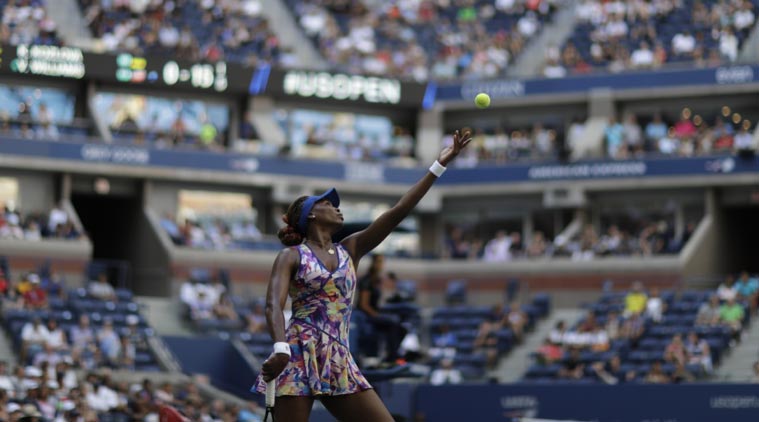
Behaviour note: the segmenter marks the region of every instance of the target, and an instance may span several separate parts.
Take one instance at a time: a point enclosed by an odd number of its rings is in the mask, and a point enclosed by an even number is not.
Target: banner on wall
[[[697,384],[669,385],[620,385],[616,386],[598,385],[473,385],[439,386],[421,385],[416,392],[416,415],[423,416],[425,421],[443,422],[452,421],[515,421],[530,418],[603,422],[751,422],[756,421],[759,414],[759,391],[755,385]]]
[[[629,72],[618,74],[608,74],[573,76],[555,79],[543,78],[537,79],[510,79],[471,81],[438,85],[435,96],[437,101],[470,101],[480,92],[488,93],[493,100],[537,95],[581,93],[600,88],[616,90],[684,87],[698,85],[729,85],[759,83],[759,66],[739,65],[712,68]]]
[[[120,165],[201,171],[218,171],[235,173],[264,174],[342,180],[358,183],[381,184],[414,184],[427,170],[423,168],[404,168],[388,167],[379,163],[353,162],[338,162],[257,156],[235,153],[215,153],[199,150],[194,151],[155,149],[135,146],[94,143],[53,142],[10,139],[3,139],[0,143],[0,154],[16,156]],[[649,159],[645,160],[580,162],[571,164],[549,163],[519,164],[500,166],[483,166],[472,168],[453,168],[438,182],[442,185],[472,185],[556,181],[651,178],[658,177],[713,176],[731,174],[759,173],[759,157],[744,158],[729,156],[713,157]]]

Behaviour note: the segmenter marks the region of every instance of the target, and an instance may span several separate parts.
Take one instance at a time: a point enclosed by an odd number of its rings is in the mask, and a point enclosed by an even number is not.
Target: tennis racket
[[[276,378],[270,381],[266,384],[265,399],[265,413],[264,417],[263,422],[267,422],[270,414],[272,422],[276,422],[276,419],[274,417],[274,409],[276,394]]]

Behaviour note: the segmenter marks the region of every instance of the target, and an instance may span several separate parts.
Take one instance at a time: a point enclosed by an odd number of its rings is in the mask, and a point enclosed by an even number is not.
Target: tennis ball
[[[491,101],[489,95],[485,93],[480,93],[476,95],[475,99],[475,103],[478,108],[485,108],[489,107]]]

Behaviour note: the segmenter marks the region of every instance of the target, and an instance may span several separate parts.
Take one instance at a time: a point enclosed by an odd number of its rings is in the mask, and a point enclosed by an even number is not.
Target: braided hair
[[[285,246],[295,246],[300,244],[304,241],[305,233],[300,233],[297,227],[303,208],[303,203],[309,196],[301,196],[292,203],[288,208],[287,212],[282,217],[282,221],[287,225],[278,231],[278,237]]]

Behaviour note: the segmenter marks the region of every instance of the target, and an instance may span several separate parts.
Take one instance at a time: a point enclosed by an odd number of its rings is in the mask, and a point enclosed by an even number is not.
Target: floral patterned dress
[[[291,354],[289,363],[277,379],[277,396],[310,396],[351,394],[373,388],[360,372],[349,350],[348,336],[353,296],[356,290],[357,278],[351,257],[342,245],[334,244],[338,259],[338,267],[331,273],[306,243],[296,247],[300,255],[299,269],[289,287],[289,295],[292,300],[292,316],[286,332],[286,341],[290,344]],[[260,374],[253,388],[255,392],[264,393],[267,387]]]

